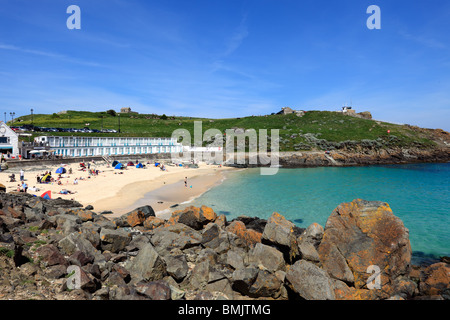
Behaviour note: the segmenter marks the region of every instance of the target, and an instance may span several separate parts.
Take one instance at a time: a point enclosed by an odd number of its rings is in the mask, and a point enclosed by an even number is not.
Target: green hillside
[[[194,121],[202,121],[203,131],[213,128],[217,129],[224,133],[226,129],[236,128],[251,129],[267,129],[270,135],[270,129],[280,129],[280,151],[307,150],[322,150],[348,148],[354,148],[359,145],[370,148],[397,147],[404,147],[429,148],[436,145],[431,136],[424,130],[416,130],[412,127],[407,125],[399,125],[349,116],[337,112],[323,111],[308,111],[304,116],[300,117],[294,114],[284,115],[251,116],[247,117],[223,119],[212,119],[170,116],[163,116],[151,114],[138,114],[128,113],[116,114],[104,112],[68,111],[62,114],[34,114],[32,122],[31,115],[23,116],[14,120],[13,126],[33,125],[40,127],[69,128],[112,129],[119,130],[120,121],[120,133],[94,133],[48,132],[32,132],[33,136],[44,135],[123,136],[141,136],[170,137],[173,131],[180,128],[188,129],[193,137]]]

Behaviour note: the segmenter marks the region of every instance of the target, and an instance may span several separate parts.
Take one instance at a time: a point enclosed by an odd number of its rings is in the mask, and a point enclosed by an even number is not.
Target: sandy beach
[[[82,171],[79,163],[44,166],[38,163],[34,167],[23,167],[25,181],[28,186],[28,193],[40,196],[47,191],[51,191],[51,198],[73,199],[79,201],[83,206],[92,205],[95,212],[112,211],[112,213],[104,215],[111,218],[119,216],[143,205],[151,205],[158,217],[167,218],[172,210],[176,210],[177,204],[189,201],[199,196],[214,186],[220,183],[224,178],[224,172],[233,170],[233,168],[200,163],[198,168],[186,168],[165,164],[166,170],[162,171],[159,167],[155,167],[154,163],[146,164],[145,168],[128,167],[122,170],[115,169],[104,162],[91,163],[90,169],[99,171],[99,175],[91,175],[88,170]],[[16,191],[21,184],[20,179],[20,167],[16,167],[0,172],[0,183],[5,184],[7,192]],[[58,175],[55,171],[60,167],[64,167],[68,171],[60,176],[61,185],[56,182],[44,183],[37,183],[37,176],[42,176],[46,171],[50,171],[55,181]],[[11,183],[9,176],[14,172],[16,181]],[[63,189],[71,191],[71,194],[59,194]],[[184,181],[187,176],[187,188]],[[73,181],[78,178],[78,184]],[[34,192],[33,187],[39,188]],[[69,168],[73,170],[69,175]]]

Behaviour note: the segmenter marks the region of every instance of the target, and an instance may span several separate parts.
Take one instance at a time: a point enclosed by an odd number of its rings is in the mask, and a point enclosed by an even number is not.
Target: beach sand
[[[109,214],[104,215],[110,219],[126,213],[140,206],[147,205],[152,206],[158,217],[168,218],[171,212],[177,209],[176,207],[170,208],[199,196],[214,186],[220,183],[224,178],[224,173],[235,168],[222,167],[200,163],[198,168],[188,168],[166,165],[167,170],[163,171],[151,164],[146,164],[146,168],[140,169],[133,166],[123,170],[118,170],[102,162],[90,163],[90,169],[99,169],[99,174],[95,176],[89,175],[88,171],[80,171],[79,163],[64,165],[44,166],[38,163],[32,167],[24,167],[24,177],[28,187],[38,187],[39,191],[28,190],[28,193],[40,196],[45,192],[50,190],[52,199],[60,197],[64,199],[72,199],[80,202],[83,206],[92,205],[96,214],[105,211],[113,211]],[[0,183],[5,184],[7,192],[16,191],[20,181],[20,166],[0,172]],[[54,178],[59,176],[54,172],[61,166],[67,169],[67,173],[63,174],[61,179],[62,185],[59,185],[55,182],[44,184],[37,184],[36,176],[41,175],[46,171],[51,171]],[[75,194],[58,194],[63,189],[71,190]],[[9,182],[11,173],[15,174],[16,182]],[[188,183],[186,188],[184,182],[186,176]],[[78,178],[78,184],[74,184],[74,178]],[[72,175],[68,174],[69,168],[72,168]]]

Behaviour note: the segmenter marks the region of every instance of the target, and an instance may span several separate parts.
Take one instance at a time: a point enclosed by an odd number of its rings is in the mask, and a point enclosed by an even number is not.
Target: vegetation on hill
[[[374,147],[383,147],[428,148],[436,146],[431,134],[424,130],[416,130],[408,125],[400,125],[348,116],[338,112],[322,111],[308,111],[304,116],[300,117],[294,114],[280,115],[251,116],[239,118],[215,119],[184,117],[149,114],[102,112],[68,111],[60,114],[39,114],[23,116],[14,120],[13,126],[33,125],[39,127],[70,128],[111,129],[119,130],[120,123],[120,133],[97,133],[49,132],[32,132],[33,136],[44,135],[123,136],[128,137],[139,136],[170,137],[173,131],[181,128],[189,130],[194,138],[194,121],[202,121],[203,132],[213,128],[225,133],[226,129],[236,128],[249,129],[267,129],[270,136],[270,129],[279,129],[280,151],[340,149],[344,146],[359,144]]]

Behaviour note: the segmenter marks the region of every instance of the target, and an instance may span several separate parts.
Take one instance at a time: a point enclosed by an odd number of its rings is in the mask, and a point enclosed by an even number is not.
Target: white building
[[[6,123],[2,122],[0,122],[0,152],[6,155],[9,152],[12,157],[17,157],[19,153],[19,140],[18,136]]]
[[[175,138],[132,137],[97,137],[75,136],[41,136],[35,138],[35,142],[49,145],[56,155],[67,157],[100,156],[133,155],[140,155],[160,153],[165,153],[182,152],[182,145],[177,142]]]

